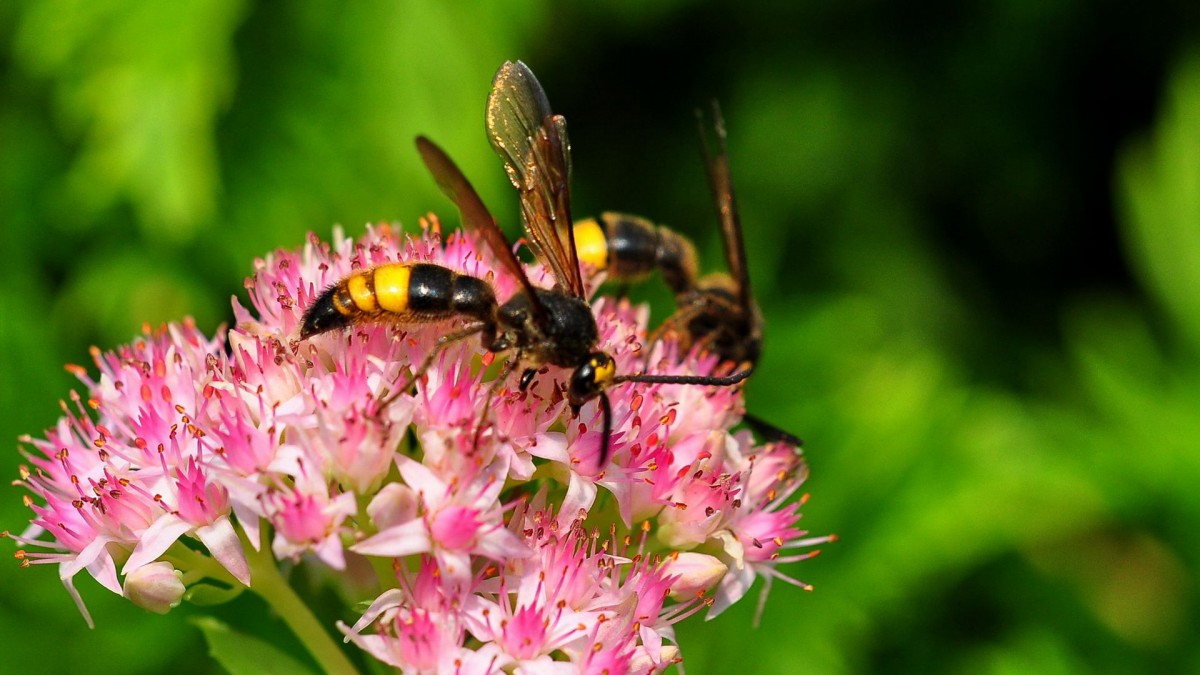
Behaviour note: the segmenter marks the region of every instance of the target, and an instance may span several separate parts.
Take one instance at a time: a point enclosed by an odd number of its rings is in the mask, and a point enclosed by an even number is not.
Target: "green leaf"
[[[1200,344],[1200,247],[1200,115],[1195,114],[1200,107],[1200,57],[1191,57],[1176,70],[1161,119],[1151,139],[1125,153],[1119,176],[1126,234],[1134,261],[1149,287],[1156,293],[1193,344]]]
[[[267,643],[257,638],[236,632],[226,624],[210,617],[201,617],[192,621],[204,634],[209,646],[210,656],[233,675],[303,675],[307,673],[317,673],[306,664],[293,658]]]

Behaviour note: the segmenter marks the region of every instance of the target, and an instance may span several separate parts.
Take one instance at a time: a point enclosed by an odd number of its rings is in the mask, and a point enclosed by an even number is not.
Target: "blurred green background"
[[[207,333],[231,319],[229,304],[256,257],[343,225],[354,234],[368,221],[415,221],[430,209],[456,220],[417,161],[411,138],[425,132],[449,149],[515,235],[515,200],[483,135],[482,113],[491,75],[505,58],[529,62],[572,130],[576,216],[613,208],[644,214],[696,238],[710,270],[721,266],[715,219],[704,182],[692,110],[715,96],[723,105],[754,285],[767,320],[767,352],[747,394],[754,412],[804,436],[812,469],[805,522],[812,532],[841,535],[816,560],[784,569],[817,587],[812,594],[776,583],[759,629],[751,629],[756,592],[714,623],[692,619],[678,629],[689,673],[896,672],[1200,672],[1197,579],[1200,541],[1200,14],[1192,1],[1125,3],[1060,0],[886,2],[519,2],[473,8],[436,1],[325,3],[74,1],[0,3],[0,355],[0,437],[8,442],[7,476],[16,477],[16,436],[50,426],[72,381],[61,364],[90,363],[86,347],[126,343],[143,325],[192,315]],[[18,569],[14,560],[0,574],[5,668],[20,672],[216,673],[185,607],[164,618],[149,615],[78,577],[99,628],[88,631],[50,568]],[[221,610],[224,620],[271,630],[276,623],[249,597]],[[18,490],[5,488],[0,527],[19,531],[28,518]],[[660,283],[640,291],[667,311]]]

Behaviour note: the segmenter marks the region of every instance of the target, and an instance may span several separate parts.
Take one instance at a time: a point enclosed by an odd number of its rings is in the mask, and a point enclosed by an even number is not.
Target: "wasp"
[[[478,334],[485,351],[512,353],[493,385],[482,413],[486,417],[493,392],[520,366],[519,390],[526,390],[539,370],[547,364],[571,370],[565,395],[575,416],[586,402],[597,400],[602,413],[601,467],[607,460],[612,429],[612,409],[605,389],[624,382],[721,386],[737,385],[749,375],[749,370],[722,376],[674,376],[639,373],[617,374],[615,360],[598,347],[599,331],[585,294],[570,209],[570,149],[564,117],[552,113],[545,92],[530,69],[520,61],[505,63],[495,75],[486,110],[486,126],[490,141],[518,193],[524,229],[536,258],[552,271],[556,284],[550,289],[534,287],[496,221],[463,173],[442,149],[422,135],[415,140],[419,154],[440,187],[460,211],[464,228],[480,234],[503,270],[519,282],[519,290],[503,304],[498,302],[493,288],[487,281],[430,263],[393,263],[354,273],[325,290],[303,315],[300,339],[361,323],[425,324],[460,317],[465,325],[439,338],[432,350],[395,391],[380,403],[380,409],[412,385],[430,367],[437,354],[451,344]]]
[[[763,328],[762,314],[751,290],[741,223],[730,175],[724,121],[714,101],[713,110],[713,127],[717,148],[715,155],[709,149],[703,114],[697,110],[697,123],[701,139],[701,149],[710,190],[720,226],[727,271],[708,274],[677,295],[677,313],[665,323],[671,326],[682,325],[684,334],[690,343],[700,343],[724,360],[756,366],[761,355]]]
[[[700,344],[726,361],[741,364],[742,372],[755,370],[761,355],[763,340],[763,316],[751,290],[743,233],[729,166],[725,123],[718,104],[712,101],[712,129],[716,144],[715,154],[710,150],[704,116],[701,110],[696,111],[697,127],[701,140],[701,152],[708,182],[721,230],[727,273],[709,273],[677,296],[677,313],[665,322],[665,326],[682,325],[687,344]],[[801,439],[751,414],[745,414],[743,420],[768,441],[782,441],[798,447],[804,444]]]
[[[697,122],[707,180],[720,225],[727,272],[699,276],[695,247],[687,237],[639,216],[607,212],[598,219],[580,221],[576,226],[576,237],[581,243],[581,257],[595,268],[604,270],[609,280],[625,283],[639,281],[657,268],[675,296],[677,309],[652,336],[652,341],[667,331],[678,335],[684,352],[696,345],[720,357],[721,361],[740,365],[744,372],[752,372],[761,357],[763,337],[763,317],[751,289],[741,224],[730,173],[724,119],[714,101],[712,133],[716,140],[716,153],[710,149],[704,115],[698,109]],[[801,445],[799,438],[747,413],[745,422],[769,440],[790,442]]]

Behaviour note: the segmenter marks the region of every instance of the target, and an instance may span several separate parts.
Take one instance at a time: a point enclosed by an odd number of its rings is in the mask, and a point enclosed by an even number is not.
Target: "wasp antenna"
[[[618,376],[613,379],[613,384],[625,382],[632,382],[658,384],[671,384],[721,386],[730,386],[746,380],[753,372],[753,368],[747,368],[727,376],[708,376],[668,375],[650,375],[642,373]]]

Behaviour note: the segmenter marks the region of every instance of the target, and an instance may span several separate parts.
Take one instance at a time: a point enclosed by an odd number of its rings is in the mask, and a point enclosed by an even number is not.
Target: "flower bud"
[[[181,580],[182,574],[169,563],[159,561],[142,566],[127,575],[123,589],[124,595],[136,605],[152,612],[164,614],[179,605],[186,588]]]
[[[665,565],[664,574],[668,576],[678,575],[677,579],[672,582],[670,588],[670,596],[677,600],[691,599],[701,592],[713,588],[728,570],[728,566],[712,555],[693,552],[681,552],[676,555],[668,558]]]
[[[399,483],[389,483],[382,488],[371,501],[367,508],[367,512],[375,527],[380,530],[404,524],[417,517],[418,506],[416,493],[406,485]]]

